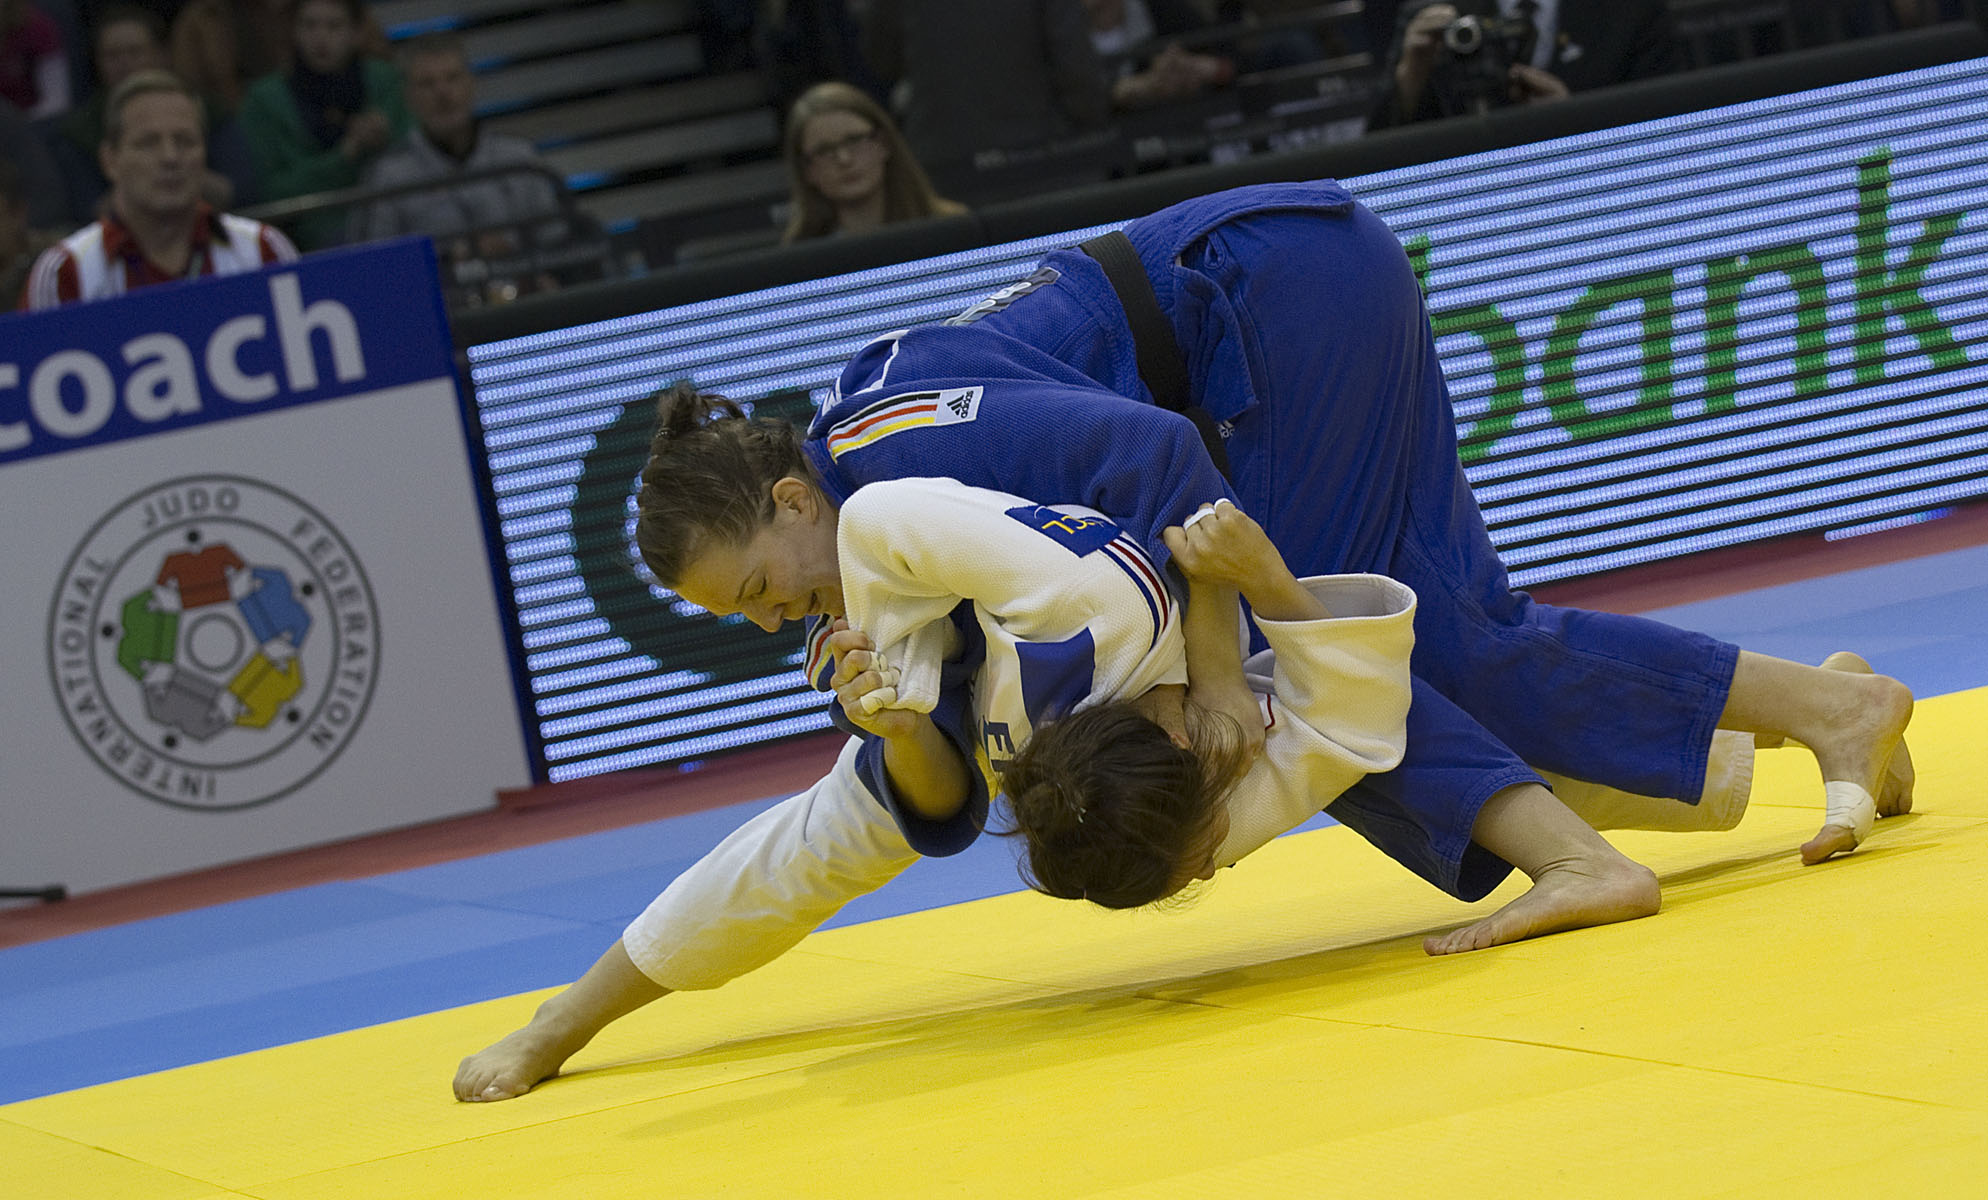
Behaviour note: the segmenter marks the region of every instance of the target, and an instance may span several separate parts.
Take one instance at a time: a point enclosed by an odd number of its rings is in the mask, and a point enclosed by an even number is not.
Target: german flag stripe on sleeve
[[[820,691],[831,691],[829,683],[833,669],[833,658],[825,648],[832,622],[824,616],[813,620],[807,636],[804,673],[810,685]]]
[[[827,435],[825,443],[832,459],[909,429],[960,423],[975,420],[983,390],[979,386],[899,394],[868,406],[836,424]]]

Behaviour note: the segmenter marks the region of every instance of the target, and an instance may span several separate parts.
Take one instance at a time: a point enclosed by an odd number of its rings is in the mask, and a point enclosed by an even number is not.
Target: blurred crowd
[[[391,43],[363,0],[0,0],[0,288],[28,308],[88,299],[159,281],[245,269],[344,242],[422,233],[434,239],[460,303],[499,301],[604,271],[603,239],[529,141],[483,127],[470,51],[455,33],[425,34]],[[757,72],[779,113],[790,197],[780,210],[787,242],[845,234],[966,211],[948,192],[991,156],[1040,162],[1043,146],[1076,146],[1074,180],[1110,174],[1082,140],[1123,120],[1330,63],[1366,62],[1372,86],[1365,127],[1375,129],[1560,99],[1584,90],[1681,69],[1672,0],[1371,0],[1358,15],[1294,20],[1321,5],[1279,0],[696,0],[705,72]],[[1785,27],[1812,41],[1861,36],[1964,16],[1956,0],[1806,0]],[[264,221],[232,215],[251,205]]]
[[[27,308],[97,298],[153,282],[240,270],[344,242],[419,232],[434,237],[445,258],[484,264],[519,254],[528,242],[569,240],[564,193],[528,143],[478,128],[471,65],[462,40],[450,33],[430,34],[391,45],[362,0],[155,0],[70,9],[55,0],[0,0],[0,154],[0,287]],[[298,201],[279,227],[231,215],[233,207]],[[507,292],[549,282],[523,270]],[[327,203],[341,193],[360,202]]]

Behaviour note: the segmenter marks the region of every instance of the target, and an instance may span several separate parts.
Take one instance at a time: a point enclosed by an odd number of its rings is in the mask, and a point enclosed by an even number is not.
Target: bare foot
[[[1876,799],[1877,815],[1881,818],[1909,813],[1912,808],[1916,775],[1907,742],[1901,737],[1888,763],[1884,781]],[[1820,665],[1825,669],[1868,675],[1875,674],[1874,669],[1860,656],[1848,650],[1831,653]]]
[[[1912,810],[1912,787],[1918,778],[1912,769],[1912,753],[1901,736],[1898,747],[1885,767],[1885,781],[1877,794],[1877,816],[1882,817],[1897,817]],[[1839,650],[1821,662],[1821,668],[1827,672],[1843,672],[1850,675],[1876,675],[1863,657],[1845,650]],[[1754,749],[1780,749],[1785,745],[1807,749],[1797,741],[1780,733],[1754,733],[1753,744]]]
[[[1865,803],[1893,788],[1884,807],[1895,813],[1905,811],[1910,805],[1909,782],[1894,787],[1891,766],[1900,756],[1903,734],[1913,710],[1912,693],[1895,679],[1868,673],[1869,667],[1861,659],[1847,653],[1833,656],[1828,669],[1851,675],[1853,686],[1836,690],[1828,699],[1830,712],[1825,727],[1804,739],[1816,757],[1826,783],[1841,781],[1863,789]],[[1871,810],[1860,817],[1835,814],[1801,850],[1803,864],[1812,865],[1854,848],[1860,841],[1857,825],[1869,827]],[[1910,769],[1909,753],[1904,762],[1907,773]]]
[[[480,1102],[510,1099],[530,1091],[537,1083],[553,1076],[579,1046],[566,1044],[571,1040],[536,1017],[532,1022],[483,1050],[462,1060],[453,1083],[455,1097],[460,1101]]]
[[[1471,951],[1561,931],[1635,919],[1655,914],[1660,908],[1660,889],[1653,871],[1618,855],[1552,866],[1541,872],[1530,890],[1485,919],[1455,931],[1425,939],[1425,952],[1433,956]]]
[[[605,1026],[667,994],[668,990],[646,977],[634,964],[621,940],[617,940],[577,982],[542,1002],[527,1025],[461,1062],[453,1084],[455,1098],[464,1101],[493,1101],[513,1098],[531,1090],[536,1084],[556,1074],[567,1059],[591,1041]]]

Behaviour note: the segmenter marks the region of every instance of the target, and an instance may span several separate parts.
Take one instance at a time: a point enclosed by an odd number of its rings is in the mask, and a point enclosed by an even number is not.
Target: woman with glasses
[[[898,222],[965,213],[966,207],[938,195],[887,113],[863,91],[843,82],[825,82],[812,87],[795,102],[788,119],[785,146],[791,189],[791,214],[782,240],[788,243],[836,234],[863,232]]]

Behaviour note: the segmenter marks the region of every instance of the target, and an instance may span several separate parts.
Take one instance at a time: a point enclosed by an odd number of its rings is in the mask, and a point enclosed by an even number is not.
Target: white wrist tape
[[[1825,786],[1826,812],[1825,823],[1849,829],[1858,844],[1870,834],[1875,821],[1876,811],[1874,798],[1858,784],[1845,781],[1828,781]]]

